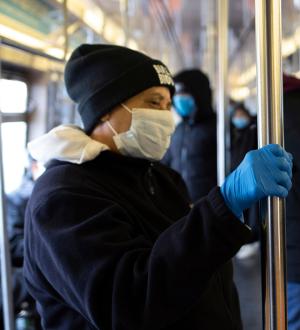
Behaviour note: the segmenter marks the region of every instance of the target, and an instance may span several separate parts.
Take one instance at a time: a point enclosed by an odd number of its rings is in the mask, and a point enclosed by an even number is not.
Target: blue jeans
[[[288,311],[288,330],[300,330],[300,282],[288,282],[287,287],[288,305],[287,309]]]

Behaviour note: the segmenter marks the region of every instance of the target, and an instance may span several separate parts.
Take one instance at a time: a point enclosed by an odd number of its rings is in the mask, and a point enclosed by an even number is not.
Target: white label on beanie
[[[165,84],[169,85],[174,86],[174,83],[172,78],[167,68],[162,65],[155,64],[157,65],[153,65],[154,68],[157,73],[161,84]]]

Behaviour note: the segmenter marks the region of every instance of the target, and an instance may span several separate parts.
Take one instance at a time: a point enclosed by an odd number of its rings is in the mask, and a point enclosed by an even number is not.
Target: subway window
[[[3,148],[4,186],[5,192],[8,193],[16,189],[21,183],[24,172],[24,168],[26,167],[27,157],[25,149],[26,145],[27,128],[26,117],[28,98],[28,85],[23,81],[15,79],[0,79],[0,86],[1,93],[0,100],[0,107],[2,115],[2,142]]]

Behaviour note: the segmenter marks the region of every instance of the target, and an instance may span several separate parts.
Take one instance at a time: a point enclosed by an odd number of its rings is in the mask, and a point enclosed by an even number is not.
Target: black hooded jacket
[[[251,150],[257,149],[257,129],[256,118],[252,117],[248,126],[242,129],[238,129],[232,126],[231,127],[231,159],[230,157],[231,163],[231,171],[237,168],[244,158],[247,152]]]
[[[238,129],[232,126],[231,127],[231,171],[235,170],[243,160],[247,152],[251,150],[257,149],[257,129],[256,118],[250,117],[249,113],[250,122],[248,126],[242,129]],[[252,237],[251,241],[255,241],[259,240],[260,236],[260,232],[261,224],[259,217],[259,209],[258,204],[254,204],[248,209],[244,210],[244,220],[252,229]]]
[[[286,200],[286,224],[287,246],[287,269],[288,281],[295,282],[300,282],[300,202],[300,80],[293,77],[285,76],[285,74],[283,79],[284,85],[284,96],[283,98],[284,104],[285,149],[293,155],[293,170],[292,187]]]
[[[118,330],[238,330],[242,329],[237,295],[232,279],[232,269],[230,260],[250,236],[250,230],[228,210],[217,187],[206,197],[197,202],[191,210],[184,185],[178,174],[161,164],[123,156],[105,150],[95,159],[80,165],[57,161],[52,162],[36,184],[26,212],[24,272],[29,290],[37,301],[37,308],[41,315],[44,329],[50,330],[85,329]]]
[[[172,137],[171,144],[162,162],[179,172],[187,185],[191,198],[194,201],[206,195],[213,186],[217,185],[217,178],[216,159],[217,155],[216,146],[216,117],[212,108],[212,98],[210,86],[207,76],[197,69],[193,69],[184,71],[175,76],[174,79],[176,85],[181,84],[181,91],[191,94],[194,98],[198,109],[189,117],[185,118],[177,125],[175,132]]]

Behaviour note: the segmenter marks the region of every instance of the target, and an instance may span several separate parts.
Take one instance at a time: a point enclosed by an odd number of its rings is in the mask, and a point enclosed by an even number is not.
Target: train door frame
[[[7,231],[7,227],[5,202],[4,184],[3,163],[3,159],[2,126],[3,120],[2,115],[2,111],[0,111],[0,203],[1,201],[0,210],[0,253],[1,273],[2,295],[3,316],[4,326],[5,330],[14,330],[13,296],[12,287],[12,279],[11,275],[12,273],[11,256],[10,252],[8,236]],[[0,62],[0,80],[2,77],[2,62]]]

